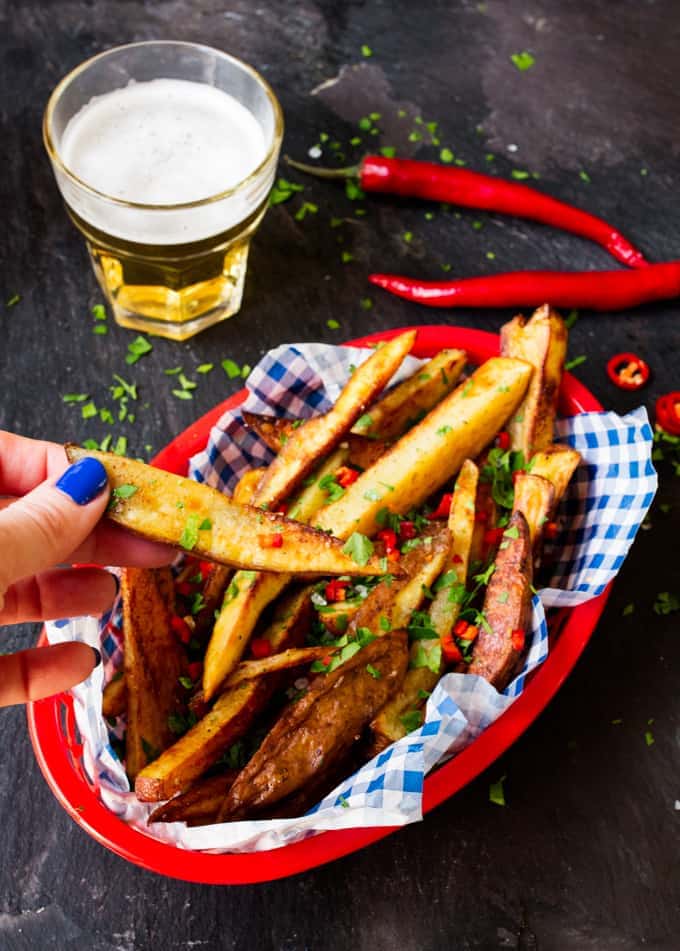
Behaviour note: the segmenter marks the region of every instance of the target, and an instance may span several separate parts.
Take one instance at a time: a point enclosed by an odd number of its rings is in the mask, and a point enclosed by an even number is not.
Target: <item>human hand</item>
[[[99,461],[88,457],[69,467],[63,447],[53,443],[37,441],[0,431],[0,625],[65,617],[99,614],[110,606],[117,592],[117,578],[99,567],[54,567],[65,564],[158,566],[170,563],[175,553],[167,547],[138,539],[111,523],[99,521],[108,504],[109,492],[105,470]],[[0,706],[38,699],[64,690],[85,679],[99,662],[99,653],[84,644],[73,642],[0,656]]]

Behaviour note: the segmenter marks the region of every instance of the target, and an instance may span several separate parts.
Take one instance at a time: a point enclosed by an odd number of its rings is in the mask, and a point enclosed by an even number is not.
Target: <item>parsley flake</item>
[[[529,52],[525,50],[520,52],[511,54],[510,58],[514,66],[521,72],[523,72],[531,68],[535,63],[535,57]]]
[[[365,566],[373,555],[374,547],[369,538],[359,532],[353,532],[341,550],[347,555],[359,566]]]
[[[507,775],[503,775],[496,782],[492,782],[489,786],[489,801],[500,806],[505,806],[506,804],[503,785]]]
[[[132,342],[128,344],[128,353],[125,359],[126,364],[131,365],[135,364],[141,357],[151,352],[153,348],[151,343],[144,337],[139,335]]]

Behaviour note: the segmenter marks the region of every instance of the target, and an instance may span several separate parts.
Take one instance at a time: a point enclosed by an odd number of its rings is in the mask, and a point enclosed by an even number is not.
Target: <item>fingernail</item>
[[[91,647],[95,658],[94,669],[95,669],[101,664],[102,660],[101,654],[99,650],[95,647]]]
[[[121,583],[120,585],[120,580],[117,574],[110,572],[111,576],[113,579],[115,583],[116,587],[116,596],[120,593]]]
[[[56,483],[57,488],[72,499],[77,505],[86,505],[101,493],[107,484],[107,476],[103,465],[96,459],[92,457],[85,457],[69,467],[62,475]]]

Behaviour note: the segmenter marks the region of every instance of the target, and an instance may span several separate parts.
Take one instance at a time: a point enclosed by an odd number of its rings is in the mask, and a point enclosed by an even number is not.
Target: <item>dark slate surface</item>
[[[33,759],[21,710],[3,711],[0,750],[0,948],[5,949],[181,949],[188,948],[321,949],[624,949],[677,947],[680,930],[678,708],[678,615],[659,618],[650,609],[658,591],[680,590],[677,563],[679,482],[663,469],[659,500],[675,506],[665,517],[656,506],[624,569],[593,641],[555,701],[499,763],[425,820],[354,856],[288,881],[245,888],[214,888],[164,880],[112,856],[71,823],[47,790]],[[65,218],[40,141],[41,111],[51,88],[68,69],[107,46],[147,38],[183,38],[223,47],[259,66],[280,94],[287,120],[286,151],[302,156],[323,131],[345,144],[366,112],[382,113],[383,143],[430,158],[437,152],[407,141],[413,122],[396,118],[398,108],[440,123],[442,143],[480,170],[489,151],[500,173],[519,167],[539,174],[542,188],[615,220],[655,260],[680,257],[678,167],[680,98],[677,3],[669,2],[434,2],[312,3],[167,0],[110,4],[66,0],[3,2],[0,38],[2,165],[1,302],[20,294],[16,307],[0,306],[0,426],[26,434],[60,440],[105,435],[59,399],[65,391],[86,391],[102,403],[113,372],[123,372],[129,334],[112,326],[107,337],[94,337],[89,309],[101,299],[80,241]],[[367,198],[362,219],[337,187],[309,183],[303,197],[319,205],[319,214],[295,221],[299,199],[270,211],[254,245],[242,315],[182,346],[163,341],[127,376],[142,381],[145,406],[128,434],[133,453],[157,448],[236,387],[219,370],[202,380],[192,403],[174,400],[163,368],[231,358],[252,364],[262,349],[288,339],[338,340],[369,330],[437,320],[496,330],[509,313],[431,312],[367,290],[366,273],[377,268],[438,277],[445,262],[462,275],[525,267],[601,268],[611,266],[606,253],[579,240],[514,220],[439,213],[427,222],[424,206],[383,198]],[[589,358],[577,373],[606,406],[624,413],[642,400],[614,389],[603,374],[606,357],[633,348],[650,360],[654,378],[641,397],[650,409],[657,394],[680,386],[678,303],[672,302],[626,314],[582,315],[572,334],[571,353]],[[506,773],[506,809],[488,803],[488,783]],[[37,631],[29,627],[6,632],[6,649],[32,643]],[[520,74],[509,61],[510,54],[525,49],[535,53],[535,68]],[[368,293],[375,303],[368,313],[358,303]],[[342,265],[340,251],[349,249],[355,261]],[[622,618],[622,608],[633,600],[636,613]],[[364,42],[375,50],[371,58],[361,57]],[[351,219],[331,230],[333,216]]]

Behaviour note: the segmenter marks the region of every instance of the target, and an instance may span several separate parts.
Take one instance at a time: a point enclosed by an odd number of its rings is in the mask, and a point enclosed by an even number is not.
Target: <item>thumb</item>
[[[104,512],[108,497],[106,472],[101,463],[92,457],[85,457],[69,467],[56,482],[43,482],[32,491],[0,511],[0,550],[3,556],[0,562],[0,607],[2,602],[2,593],[13,583],[65,561],[90,534]]]

